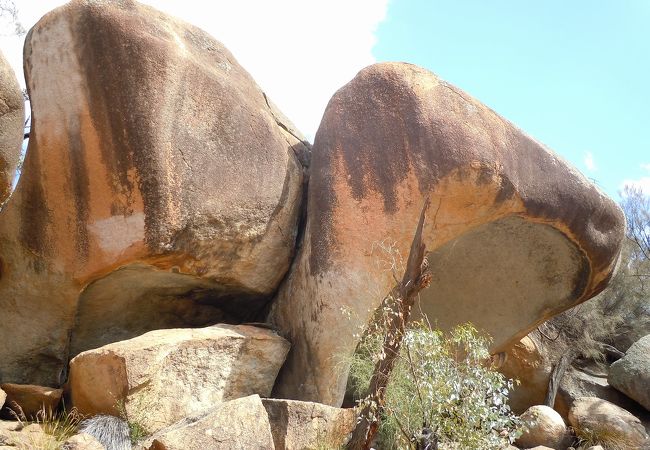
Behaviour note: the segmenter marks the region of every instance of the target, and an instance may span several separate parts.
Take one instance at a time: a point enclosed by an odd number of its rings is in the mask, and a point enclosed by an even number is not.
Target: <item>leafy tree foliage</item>
[[[393,370],[387,387],[385,409],[379,425],[379,449],[437,449],[439,444],[444,444],[445,448],[472,449],[499,449],[512,442],[520,435],[522,424],[511,411],[507,403],[507,395],[513,384],[490,366],[489,340],[481,335],[469,324],[458,327],[447,335],[430,327],[428,323],[417,321],[410,324],[405,333],[399,358]],[[383,333],[371,330],[362,341],[352,362],[350,377],[352,387],[359,398],[365,395],[376,361],[384,357],[382,351]]]

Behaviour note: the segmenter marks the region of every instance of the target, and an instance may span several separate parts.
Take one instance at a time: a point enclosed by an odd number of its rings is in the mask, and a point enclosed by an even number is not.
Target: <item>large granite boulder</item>
[[[607,374],[607,369],[599,372],[593,369],[597,367],[589,367],[579,368],[570,366],[565,373],[560,383],[554,407],[562,416],[566,418],[572,405],[578,398],[585,397],[596,397],[605,400],[636,415],[642,408],[635,402],[609,384]]]
[[[273,305],[270,317],[292,341],[292,350],[275,389],[277,396],[340,405],[346,384],[348,359],[358,343],[359,327],[366,324],[403,269],[400,262],[406,260],[419,215],[427,197],[432,200],[423,238],[427,247],[433,280],[417,307],[443,330],[468,321],[492,336],[494,353],[504,351],[544,320],[595,295],[606,286],[614,270],[624,232],[624,218],[619,206],[565,161],[465,93],[423,69],[404,63],[381,63],[366,68],[332,97],[324,114],[312,152],[306,231],[300,252]]]
[[[25,42],[25,68],[32,109],[33,127],[22,176],[16,191],[0,217],[0,257],[3,269],[0,284],[0,306],[4,321],[14,325],[0,329],[0,352],[2,381],[54,384],[64,382],[66,361],[80,351],[136,336],[152,329],[203,326],[224,321],[239,321],[255,314],[277,288],[293,256],[302,195],[303,168],[296,153],[305,154],[304,145],[273,107],[257,84],[222,45],[200,29],[133,1],[75,0],[45,15],[30,31]]]
[[[650,335],[646,335],[631,346],[623,357],[611,365],[608,375],[608,381],[612,386],[640,404],[650,412]]]
[[[647,433],[640,420],[629,412],[607,401],[593,397],[583,397],[576,400],[569,412],[568,419],[577,437],[586,440],[596,441],[606,447],[636,450],[644,450],[650,447],[650,441]]]
[[[24,99],[16,75],[2,53],[0,51],[0,204],[6,200],[11,191],[11,187],[16,171],[19,162],[24,131]]]
[[[119,415],[121,406],[127,415],[150,432],[154,432],[183,418],[202,411],[220,402],[254,394],[269,396],[276,377],[289,349],[289,343],[271,330],[243,325],[218,325],[200,329],[175,329],[151,331],[141,336],[80,353],[71,361],[69,387],[71,404],[83,415],[104,414]]]
[[[146,442],[144,447],[151,450],[274,450],[275,448],[267,413],[258,394],[219,404],[203,413],[186,418],[158,432]]]

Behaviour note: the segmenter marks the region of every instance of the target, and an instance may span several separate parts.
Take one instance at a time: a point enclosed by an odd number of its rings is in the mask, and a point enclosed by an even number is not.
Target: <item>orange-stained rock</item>
[[[508,404],[515,413],[520,414],[527,410],[531,406],[543,404],[546,396],[549,380],[553,365],[546,348],[541,348],[536,339],[529,334],[516,343],[506,352],[505,361],[498,370],[508,378],[519,380],[508,395]]]
[[[47,414],[49,414],[57,409],[62,397],[62,389],[58,389],[34,385],[26,385],[7,383],[3,383],[0,387],[6,394],[5,407],[7,410],[11,410],[22,419],[26,418],[31,419],[35,418],[39,412],[43,410]]]
[[[236,317],[255,314],[277,288],[293,257],[302,193],[303,168],[296,153],[305,154],[304,145],[274,111],[261,89],[223,46],[200,29],[133,1],[75,0],[45,15],[28,34],[25,45],[25,65],[34,125],[18,190],[0,216],[0,258],[2,262],[0,305],[4,321],[16,325],[0,330],[0,359],[0,381],[63,383],[67,360],[77,352],[159,328],[203,326]],[[30,331],[16,335],[16,328]]]
[[[0,51],[0,203],[4,202],[10,194],[11,186],[19,162],[24,130],[24,99],[14,71],[4,57]]]
[[[432,198],[424,234],[433,276],[432,286],[421,294],[420,309],[444,330],[468,320],[494,338],[493,352],[502,352],[544,320],[596,294],[606,286],[614,270],[624,232],[624,217],[617,204],[559,157],[476,100],[425,70],[405,63],[381,63],[366,68],[333,96],[329,103],[316,136],[312,154],[306,230],[299,255],[275,301],[270,316],[292,343],[292,350],[275,388],[277,396],[341,405],[347,376],[346,360],[355,349],[359,330],[395,283],[391,266],[400,278],[425,197]],[[341,309],[354,318],[348,321]]]

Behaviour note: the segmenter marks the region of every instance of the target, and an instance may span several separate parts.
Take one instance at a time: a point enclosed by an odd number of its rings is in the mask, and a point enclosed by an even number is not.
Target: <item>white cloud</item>
[[[587,168],[589,172],[595,172],[597,169],[593,156],[594,155],[590,152],[586,152],[584,158],[584,163]]]
[[[644,176],[636,180],[632,179],[625,179],[621,185],[621,191],[623,191],[626,186],[640,188],[645,194],[650,195],[650,176]],[[650,163],[640,163],[640,168],[646,171],[650,171]]]
[[[624,181],[621,186],[621,191],[627,186],[640,188],[645,194],[650,195],[650,177],[643,177],[636,180],[628,180],[630,179]]]
[[[234,1],[220,0],[208,2],[201,0],[143,0],[143,2],[199,26],[222,42],[235,56],[286,115],[312,140],[327,103],[335,91],[349,80],[362,68],[375,62],[372,52],[377,25],[385,18],[388,0],[337,0],[315,1],[293,0],[246,0]],[[58,0],[17,0],[21,20],[28,29],[46,12],[65,2]],[[14,68],[22,71],[22,44],[18,38],[1,38],[0,45]]]

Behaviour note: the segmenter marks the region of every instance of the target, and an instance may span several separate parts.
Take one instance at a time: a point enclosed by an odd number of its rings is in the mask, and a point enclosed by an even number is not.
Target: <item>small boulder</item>
[[[527,431],[514,443],[518,446],[524,448],[529,448],[542,445],[558,450],[564,450],[567,445],[568,435],[566,425],[563,419],[556,411],[549,407],[544,405],[536,405],[527,409],[521,416],[521,418],[527,426]]]
[[[11,410],[22,419],[23,417],[29,419],[36,417],[37,413],[42,410],[48,412],[56,410],[61,400],[63,390],[54,388],[32,385],[25,385],[9,383],[3,383],[0,387],[6,394],[5,407],[3,410],[6,416],[7,410]]]
[[[297,450],[321,448],[339,448],[344,445],[347,437],[352,431],[356,423],[356,415],[354,409],[336,408],[318,403],[277,399],[262,399],[263,404],[268,414],[276,450]]]
[[[118,404],[123,403],[128,416],[135,419],[150,432],[154,432],[183,418],[221,402],[253,394],[269,396],[278,372],[284,361],[290,344],[271,330],[243,325],[216,325],[207,328],[156,330],[132,339],[111,344],[81,353],[71,361],[69,385],[71,403],[83,414],[100,414],[119,415]]]
[[[568,419],[575,432],[577,437],[606,446],[611,445],[617,445],[621,448],[636,449],[644,449],[650,442],[644,427],[639,419],[627,411],[607,401],[593,397],[581,397],[576,400],[569,411]]]
[[[173,425],[158,432],[148,440],[144,447],[151,450],[274,450],[275,448],[267,413],[258,394],[222,403],[198,416],[186,418]]]
[[[650,412],[650,335],[646,335],[631,346],[624,357],[613,363],[610,367],[608,377],[608,381],[612,386],[637,402]]]
[[[104,450],[106,449],[99,441],[89,434],[85,433],[81,433],[73,436],[66,440],[62,447],[62,450]]]

